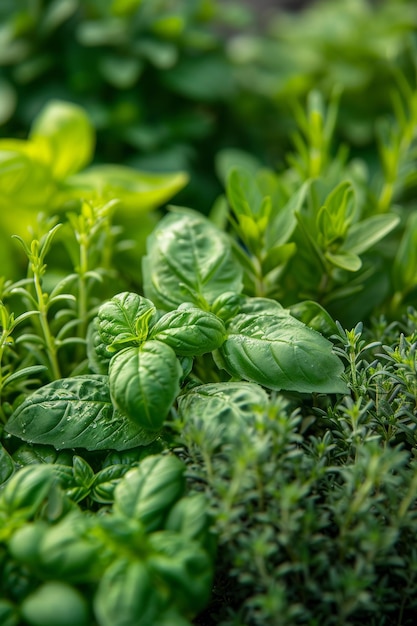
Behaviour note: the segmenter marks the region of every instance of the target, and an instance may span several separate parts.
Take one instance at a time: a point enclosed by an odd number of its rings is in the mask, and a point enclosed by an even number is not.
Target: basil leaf
[[[148,533],[161,528],[164,520],[171,507],[183,494],[185,487],[184,471],[186,466],[175,456],[153,455],[144,459],[138,467],[131,470],[124,476],[117,486],[114,493],[114,511],[126,517],[138,520],[142,523]]]
[[[115,405],[135,423],[146,429],[157,430],[161,427],[179,391],[179,382],[183,373],[181,366],[172,348],[158,341],[146,341],[141,347],[129,347],[117,353],[110,362],[109,374],[110,392]]]
[[[140,171],[123,165],[103,164],[97,164],[67,179],[63,187],[66,194],[76,198],[82,197],[88,200],[93,200],[99,196],[104,202],[118,199],[122,202],[122,206],[125,211],[131,211],[136,215],[140,212],[148,211],[164,203],[186,185],[188,181],[188,176],[185,172],[151,173]]]
[[[213,314],[194,307],[184,309],[180,308],[165,315],[156,323],[152,330],[150,337],[152,339],[156,339],[170,346],[178,355],[185,356],[195,356],[210,352],[221,346],[226,336],[226,330],[224,325],[220,318]]]
[[[15,512],[19,511],[19,517],[28,519],[34,515],[43,503],[55,479],[55,474],[53,465],[41,464],[43,465],[29,465],[17,471],[6,483],[0,497],[0,509],[6,512],[10,516]]]
[[[90,623],[88,605],[86,600],[80,592],[80,591],[62,581],[51,580],[43,583],[28,595],[24,599],[20,608],[22,617],[25,623],[35,626],[50,626],[74,624],[78,626],[86,626]]]
[[[146,626],[159,623],[159,613],[165,607],[165,602],[150,575],[148,566],[139,560],[133,561],[119,558],[105,572],[100,581],[94,600],[94,612],[99,626],[112,626],[116,625],[133,626]]]
[[[156,573],[158,578],[166,582],[172,602],[183,611],[187,613],[191,610],[193,614],[202,610],[210,598],[213,574],[211,561],[208,555],[197,542],[175,532],[165,530],[153,533],[149,539],[150,545],[154,547],[155,553],[150,555],[148,562],[152,571]]]
[[[332,351],[332,344],[321,335],[293,317],[284,310],[273,313],[239,313],[228,326],[228,337],[219,350],[219,364],[231,375],[258,383],[270,389],[279,390],[283,389],[301,392],[324,392],[329,393],[338,392],[347,393],[347,387],[340,377],[344,369],[341,361]]]
[[[98,317],[94,317],[88,326],[87,333],[86,342],[88,362],[89,369],[96,374],[102,374],[106,375],[108,372],[109,363],[112,355],[107,349],[107,345],[101,338],[98,331]]]
[[[148,239],[147,246],[147,254],[143,260],[144,293],[161,310],[171,310],[176,308],[186,299],[203,308],[212,303],[218,296],[227,291],[241,292],[242,286],[242,270],[233,257],[230,243],[226,235],[215,227],[208,219],[194,211],[185,209],[175,211],[163,218]]]
[[[57,380],[39,389],[25,399],[12,415],[5,427],[7,432],[29,442],[53,445],[56,449],[81,447],[91,451],[106,449],[122,450],[141,445],[147,445],[155,438],[153,434],[142,429],[113,407],[109,391],[108,377],[103,375],[82,375],[70,378]]]
[[[115,296],[109,301],[103,304],[98,311],[98,320],[97,329],[101,339],[109,348],[114,350],[124,346],[125,343],[135,341],[144,341],[148,333],[148,326],[150,319],[156,315],[156,311],[154,305],[147,299],[135,293],[127,292],[123,292]]]
[[[93,154],[95,139],[93,126],[85,112],[81,107],[70,103],[55,100],[49,103],[36,118],[33,123],[30,134],[30,138],[44,148],[47,160],[51,167],[54,178],[61,180],[67,176],[73,174],[83,168],[91,161]]]
[[[185,430],[196,430],[204,436],[204,440],[209,443],[212,449],[229,442],[235,442],[240,435],[248,432],[248,425],[255,423],[258,413],[263,413],[268,404],[268,396],[265,390],[258,385],[250,382],[227,382],[225,383],[212,383],[196,386],[178,398],[178,413],[185,423]]]
[[[4,447],[0,443],[0,485],[2,485],[13,473],[15,466],[13,460],[8,453]]]

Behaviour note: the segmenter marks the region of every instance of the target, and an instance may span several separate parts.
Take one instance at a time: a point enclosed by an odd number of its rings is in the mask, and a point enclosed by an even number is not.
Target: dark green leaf
[[[127,343],[142,341],[146,339],[148,332],[148,325],[152,318],[156,316],[156,311],[152,302],[145,298],[135,293],[129,292],[123,292],[115,296],[110,300],[106,302],[99,308],[97,317],[98,317],[97,329],[101,340],[113,350],[120,349]]]
[[[150,443],[155,437],[150,433],[146,432],[114,408],[110,397],[108,377],[103,375],[83,375],[55,381],[39,389],[29,396],[14,412],[6,426],[6,431],[29,442],[53,445],[56,449],[80,447],[90,450],[112,449],[121,450]]]
[[[34,515],[42,504],[50,489],[55,478],[53,465],[30,465],[23,468],[18,471],[9,479],[0,495],[0,509],[5,510],[10,516],[14,513],[18,511],[20,516],[24,515],[27,519]]]
[[[156,339],[170,346],[178,355],[187,356],[196,356],[210,352],[220,347],[226,336],[226,329],[221,319],[212,313],[204,311],[195,307],[191,307],[181,308],[166,314],[156,323],[151,332],[150,339]]]
[[[332,344],[317,332],[309,328],[284,310],[269,313],[249,314],[242,312],[233,319],[228,328],[228,337],[219,350],[223,366],[231,375],[261,384],[268,388],[278,390],[282,389],[303,392],[347,392],[347,387],[340,377],[343,371],[343,364],[332,351]]]
[[[115,497],[114,510],[125,517],[132,518],[140,521],[149,533],[160,528],[168,512],[175,502],[182,496],[185,486],[184,472],[186,468],[177,457],[173,456],[154,455],[144,459],[137,468],[130,470],[123,478],[115,489]]]
[[[158,341],[154,340],[146,342],[139,347],[129,347],[116,354],[111,361],[109,371],[110,392],[115,405],[136,424],[146,429],[157,430],[161,427],[179,391],[179,382],[183,373],[181,366],[172,348]]]
[[[258,385],[248,382],[229,382],[225,383],[212,383],[196,386],[178,398],[178,408],[179,416],[185,421],[185,428],[194,428],[199,432],[203,433],[208,445],[214,448],[226,442],[236,442],[241,434],[245,435],[249,430],[249,426],[254,425],[259,415],[263,413],[268,405],[268,396],[265,390]]]
[[[101,579],[94,600],[94,610],[99,626],[148,626],[159,623],[158,618],[164,607],[165,603],[151,577],[147,565],[143,562],[138,560],[132,561],[120,558],[113,563],[105,572]]]

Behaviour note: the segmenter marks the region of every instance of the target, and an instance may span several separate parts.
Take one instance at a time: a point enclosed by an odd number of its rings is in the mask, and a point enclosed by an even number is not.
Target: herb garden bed
[[[0,288],[0,623],[6,626],[175,626],[412,625],[417,611],[417,411],[417,266],[416,151],[417,105],[415,36],[417,17],[412,1],[364,2],[318,3],[290,17],[280,13],[259,33],[245,8],[208,2],[125,2],[55,1],[24,9],[3,8],[8,55],[0,84],[3,93],[0,168],[1,279]],[[60,88],[53,45],[61,49],[67,87]],[[154,85],[147,100],[140,89]]]

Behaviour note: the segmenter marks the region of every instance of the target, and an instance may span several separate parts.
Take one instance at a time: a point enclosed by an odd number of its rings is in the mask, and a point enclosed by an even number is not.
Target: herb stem
[[[54,380],[61,378],[61,374],[57,356],[57,349],[55,341],[50,331],[46,301],[48,295],[43,293],[39,274],[36,270],[34,273],[34,282],[40,316],[40,323],[46,346],[50,364],[51,372]]]

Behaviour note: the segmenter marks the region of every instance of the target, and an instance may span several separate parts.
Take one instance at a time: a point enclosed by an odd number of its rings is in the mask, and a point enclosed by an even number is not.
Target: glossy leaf
[[[169,346],[158,341],[154,340],[146,342],[139,347],[132,347],[126,348],[116,354],[111,360],[109,370],[109,380],[111,397],[116,406],[136,424],[144,429],[158,430],[162,425],[179,391],[179,382],[182,376],[182,368],[173,350]]]
[[[137,341],[143,341],[147,338],[149,321],[156,316],[156,311],[154,305],[147,299],[135,293],[129,292],[123,292],[115,296],[110,300],[106,302],[99,308],[97,317],[98,317],[97,329],[102,342],[107,345],[110,351],[123,348],[126,343]]]
[[[226,330],[224,325],[220,318],[213,314],[194,307],[180,308],[166,314],[156,323],[151,332],[150,339],[156,339],[170,346],[178,355],[187,356],[195,356],[210,352],[221,346],[226,336]]]
[[[249,382],[229,382],[225,383],[210,383],[196,386],[178,398],[178,413],[185,423],[185,429],[194,428],[201,432],[212,447],[228,442],[235,442],[241,433],[248,433],[248,426],[254,424],[260,412],[264,411],[268,404],[268,396],[265,390],[259,385]]]
[[[139,520],[148,532],[160,529],[168,512],[175,502],[182,496],[185,486],[184,472],[186,468],[179,459],[172,455],[154,455],[144,459],[137,468],[130,470],[123,478],[115,489],[115,495],[114,511],[125,517]]]
[[[332,351],[332,344],[321,335],[293,317],[284,310],[271,313],[247,314],[241,313],[232,320],[228,327],[228,337],[219,350],[222,365],[231,375],[258,383],[268,388],[278,390],[282,389],[303,392],[347,392],[347,387],[340,377],[343,371],[343,364]]]
[[[92,159],[95,141],[95,133],[88,116],[82,108],[74,104],[60,101],[51,101],[41,112],[33,123],[30,134],[30,139],[39,144],[47,154],[47,160],[55,179],[61,180],[85,167]]]
[[[216,298],[226,291],[240,292],[242,288],[242,272],[232,255],[231,247],[227,237],[204,217],[191,210],[178,210],[164,217],[148,239],[147,254],[143,261],[144,289],[145,295],[161,310],[173,310],[186,300],[191,300],[197,305],[213,303]]]
[[[114,449],[121,450],[150,443],[155,437],[135,424],[113,406],[109,391],[108,377],[103,375],[82,375],[70,378],[57,380],[37,390],[24,401],[12,415],[6,426],[6,431],[26,441],[52,445],[58,449],[80,447],[90,450]]]
[[[325,336],[330,337],[338,332],[336,324],[328,312],[319,304],[313,301],[302,301],[290,307],[290,311],[291,315],[301,321],[308,326],[319,332]]]

